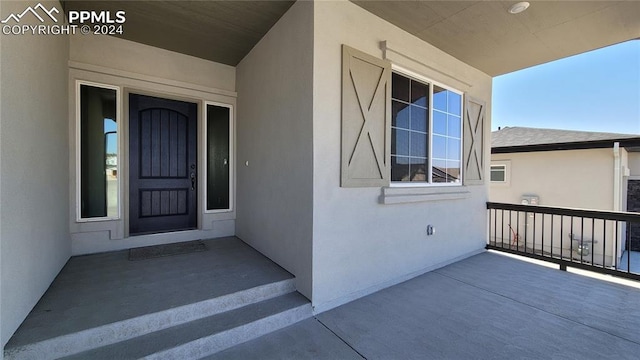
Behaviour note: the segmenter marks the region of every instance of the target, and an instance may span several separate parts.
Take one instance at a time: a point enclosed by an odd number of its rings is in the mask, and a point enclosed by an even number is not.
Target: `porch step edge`
[[[312,313],[311,303],[308,303],[252,322],[235,328],[195,340],[191,342],[169,349],[144,357],[145,360],[170,360],[199,359],[206,357],[268,334],[294,324],[311,317]]]
[[[60,360],[79,360],[146,359],[199,359],[297,322],[312,316],[311,305],[307,299],[297,292],[292,292],[279,297],[248,305],[238,309],[193,321],[124,341],[66,357]]]
[[[291,278],[272,283],[262,285],[194,303],[152,313],[49,339],[4,350],[4,360],[43,359],[55,359],[76,354],[127,340],[161,330],[243,307],[249,305],[281,296],[295,291],[295,279]]]

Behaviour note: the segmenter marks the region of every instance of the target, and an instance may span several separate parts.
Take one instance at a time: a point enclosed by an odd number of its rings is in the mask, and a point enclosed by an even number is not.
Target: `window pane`
[[[427,157],[427,135],[421,133],[411,132],[411,142],[410,140],[411,147],[410,152],[410,156]]]
[[[433,130],[434,134],[446,135],[447,133],[447,115],[441,112],[437,111],[433,111]]]
[[[391,181],[409,181],[409,157],[401,157],[391,156]]]
[[[457,116],[448,115],[448,124],[447,135],[452,137],[461,138],[461,118]]]
[[[211,105],[207,105],[207,210],[221,210],[230,208],[229,192],[230,146],[229,136],[230,124],[230,109],[226,107]]]
[[[444,89],[440,87],[434,85],[433,101],[433,105],[434,109],[435,109],[447,112],[447,91]]]
[[[432,177],[432,182],[437,183],[445,183],[447,180],[446,165],[446,161],[444,160],[433,160]]]
[[[459,160],[460,158],[460,140],[453,139],[451,138],[447,138],[447,154],[446,158],[449,160]]]
[[[434,158],[445,159],[446,159],[446,149],[447,151],[446,142],[446,138],[441,136],[434,135],[433,138],[432,153]]]
[[[458,115],[459,117],[461,110],[461,95],[458,94],[450,91],[447,91],[448,95],[448,112],[451,114]]]
[[[392,129],[391,148],[391,154],[394,155],[405,155],[405,156],[409,155],[409,131],[396,129]]]
[[[423,132],[427,132],[428,129],[427,124],[427,110],[416,106],[411,106],[410,109],[411,110],[410,127],[411,129]]]
[[[402,128],[409,129],[409,105],[394,100],[392,103],[392,126]]]
[[[505,182],[505,175],[506,171],[504,167],[500,166],[492,166],[491,169],[490,176],[490,180],[494,182]]]
[[[462,126],[461,113],[462,95],[440,87],[409,78],[397,73],[393,73],[392,82],[392,181],[406,181],[427,182],[431,181],[437,183],[459,183],[461,179],[461,160]]]
[[[428,107],[428,101],[429,85],[416,81],[411,80],[411,102],[416,105],[419,105],[424,107]]]
[[[409,95],[410,84],[409,83],[409,79],[396,73],[392,73],[392,98],[399,100],[405,101],[406,102],[410,102]]]
[[[428,181],[428,177],[427,173],[428,163],[427,159],[415,158],[410,158],[411,166],[410,164],[411,181],[424,182]]]
[[[454,183],[459,182],[460,178],[461,171],[460,168],[460,162],[458,161],[447,161],[447,167],[446,171],[447,175],[447,182],[452,183]]]
[[[80,189],[81,196],[80,203],[80,218],[113,217],[118,217],[118,150],[116,108],[116,90],[96,87],[81,84],[80,89]]]

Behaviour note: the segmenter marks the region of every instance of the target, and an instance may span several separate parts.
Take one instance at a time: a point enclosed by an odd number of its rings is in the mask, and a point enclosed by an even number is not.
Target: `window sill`
[[[380,197],[380,203],[387,205],[392,204],[412,203],[423,202],[465,199],[470,197],[470,192],[463,186],[445,186],[441,187],[382,187],[382,194]]]

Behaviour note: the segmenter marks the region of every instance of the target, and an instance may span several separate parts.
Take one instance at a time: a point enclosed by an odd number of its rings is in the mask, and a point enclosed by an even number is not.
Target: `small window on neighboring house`
[[[391,177],[392,182],[431,183],[446,183],[461,184],[462,142],[462,95],[458,92],[432,83],[411,78],[398,73],[393,73],[392,78]]]
[[[79,84],[78,90],[79,94],[79,119],[78,123],[79,143],[79,219],[104,218],[115,218],[119,217],[118,194],[119,173],[118,154],[118,133],[117,102],[117,90],[113,88],[108,88],[84,84]]]
[[[490,169],[490,178],[491,182],[504,183],[506,182],[506,165],[492,165]]]

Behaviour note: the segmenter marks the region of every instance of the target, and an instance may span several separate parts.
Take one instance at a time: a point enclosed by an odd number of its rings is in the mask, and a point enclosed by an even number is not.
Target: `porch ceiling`
[[[463,61],[493,76],[499,75],[640,37],[640,1],[541,1],[531,0],[529,9],[519,14],[510,14],[507,9],[520,0],[504,1],[352,1],[356,4]]]
[[[292,5],[296,1],[215,1],[211,0],[189,1],[121,1],[63,0],[65,11],[74,10],[119,11],[123,9],[126,13],[126,21],[122,38],[133,41],[201,58],[233,66],[237,65],[240,61]]]
[[[490,75],[495,76],[640,37],[640,1],[530,1],[531,5],[527,11],[516,15],[508,14],[508,8],[517,1],[351,1],[357,5]],[[120,1],[63,0],[65,10],[126,10],[127,19],[123,38],[142,43],[234,66],[238,63],[291,6],[293,1]]]

